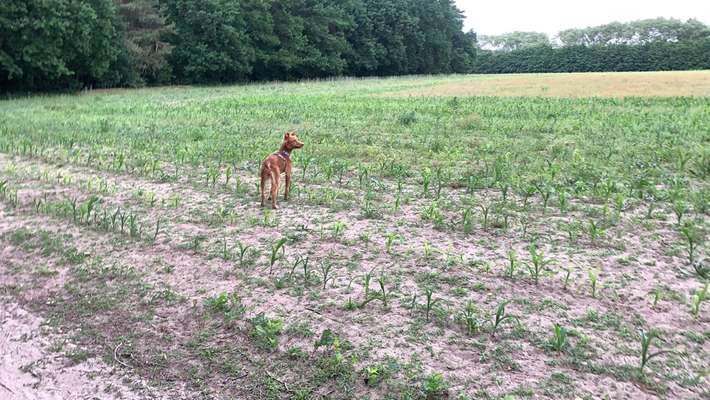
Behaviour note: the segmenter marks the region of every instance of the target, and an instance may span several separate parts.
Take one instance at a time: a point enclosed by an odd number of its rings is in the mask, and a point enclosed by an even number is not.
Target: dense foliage
[[[549,45],[525,48],[520,50],[508,52],[498,51],[479,51],[474,72],[479,73],[518,73],[541,72],[581,72],[628,71],[687,70],[710,69],[710,39],[674,43],[670,42],[656,42],[639,45],[627,45],[623,44],[587,46],[579,45],[560,47],[556,48]]]
[[[543,33],[533,32],[515,32],[494,36],[482,36],[479,45],[483,50],[479,51],[473,72],[482,73],[574,72],[683,70],[710,69],[710,27],[697,20],[682,21],[674,19],[657,18],[623,23],[616,22],[599,26],[561,31],[554,42]]]
[[[0,3],[0,84],[3,90],[45,90],[124,85],[229,82],[253,80],[282,80],[347,75],[396,75],[418,73],[470,72],[475,53],[475,34],[462,32],[462,15],[451,0],[285,0],[60,0],[51,3],[40,0],[7,0]]]
[[[338,76],[385,76],[411,74],[615,71],[710,69],[710,28],[697,20],[652,19],[562,31],[554,40],[539,32],[515,32],[494,36],[481,36],[478,41],[475,32],[462,32],[463,16],[451,0],[61,0],[51,2],[41,0],[5,0],[0,5],[0,92],[70,90],[86,87],[134,86],[179,83],[221,83],[272,80],[289,80]]]

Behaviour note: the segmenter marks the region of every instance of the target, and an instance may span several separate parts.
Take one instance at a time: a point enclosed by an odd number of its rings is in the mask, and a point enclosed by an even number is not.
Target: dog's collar
[[[286,160],[290,160],[290,153],[287,151],[278,151],[280,152],[274,153],[278,156]]]

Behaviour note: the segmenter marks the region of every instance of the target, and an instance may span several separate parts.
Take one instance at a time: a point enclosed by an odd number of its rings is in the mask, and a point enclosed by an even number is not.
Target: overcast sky
[[[569,0],[456,0],[456,4],[466,14],[465,30],[473,29],[478,35],[492,35],[515,31],[535,31],[547,33],[551,36],[564,29],[599,25],[615,21],[624,22],[641,19],[661,17],[683,19],[696,18],[710,25],[710,0],[596,0],[584,2]]]

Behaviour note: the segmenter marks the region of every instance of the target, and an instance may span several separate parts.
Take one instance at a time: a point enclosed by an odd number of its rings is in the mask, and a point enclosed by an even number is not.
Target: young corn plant
[[[159,219],[157,219],[155,229],[153,234],[152,241],[154,244],[156,241],[160,231],[161,220]]]
[[[539,283],[539,278],[542,272],[546,269],[547,265],[551,264],[553,260],[545,260],[543,251],[537,249],[536,243],[532,243],[529,247],[531,262],[527,266],[528,270],[536,285]]]
[[[702,243],[703,239],[702,231],[697,227],[693,224],[686,221],[686,222],[680,230],[681,235],[685,238],[687,249],[689,262],[691,265],[695,265],[695,261],[696,251],[700,243]],[[706,279],[710,278],[710,277],[703,277]]]
[[[332,272],[333,264],[327,261],[323,262],[322,262],[320,267],[321,273],[322,282],[323,284],[322,289],[325,290],[328,282],[331,281],[335,282],[335,278],[336,277],[331,274]]]
[[[519,317],[506,313],[506,306],[510,301],[504,301],[498,305],[495,312],[494,317],[491,323],[491,336],[494,336],[498,329],[503,323],[511,321],[512,322],[514,321],[519,323]]]
[[[682,218],[688,211],[688,205],[685,201],[681,199],[678,199],[673,202],[673,208],[672,206],[673,211],[676,216],[677,220],[677,224],[680,225],[681,223]]]
[[[535,188],[542,198],[543,202],[543,214],[546,214],[548,203],[551,196],[554,192],[554,187],[546,180],[542,180],[534,184]]]
[[[378,282],[380,287],[380,299],[382,300],[384,308],[387,309],[388,307],[388,300],[390,293],[387,293],[385,283],[386,285],[386,279],[384,274],[383,274],[378,278]]]
[[[701,304],[706,300],[708,292],[708,288],[709,282],[705,282],[704,287],[692,296],[691,303],[691,314],[696,318],[698,317],[700,310]]]
[[[313,273],[309,268],[309,257],[303,257],[299,256],[294,263],[294,271],[300,263],[303,270],[303,274],[304,286],[308,286],[311,281]]]
[[[466,305],[460,313],[458,319],[463,326],[465,330],[468,335],[474,335],[480,332],[482,325],[482,321],[479,315],[479,311],[473,302],[469,300]]]
[[[426,259],[430,259],[432,255],[433,251],[433,249],[430,243],[428,243],[430,242],[425,240],[423,244],[423,250],[424,256]]]
[[[473,229],[473,216],[471,208],[467,208],[463,210],[462,223],[463,233],[467,234],[471,233]]]
[[[575,222],[564,223],[560,224],[560,229],[566,233],[571,244],[572,243],[576,243],[578,238],[581,227],[579,222],[573,221]]]
[[[422,188],[422,195],[426,197],[428,194],[432,176],[431,170],[428,168],[422,171],[421,170]]]
[[[338,241],[341,240],[343,235],[346,228],[346,224],[342,221],[338,221],[334,223],[332,228],[333,232],[333,236],[334,240]]]
[[[395,241],[399,239],[399,235],[398,234],[393,232],[388,232],[385,237],[386,253],[388,254],[392,254],[392,247]]]
[[[434,307],[440,300],[441,299],[434,299],[433,297],[433,293],[434,293],[432,288],[426,288],[425,290],[426,302],[425,307],[425,311],[426,321],[429,322],[430,320],[430,314]]]
[[[567,290],[570,277],[572,272],[573,272],[573,268],[571,267],[567,267],[569,268],[562,268],[562,272],[563,270],[565,272],[565,276],[563,285],[563,289],[566,290]]]
[[[513,250],[511,249],[508,253],[508,262],[505,274],[506,277],[512,280],[514,279],[514,276],[519,263],[517,257],[517,253]]]
[[[661,298],[662,292],[660,288],[658,287],[656,287],[653,292],[654,297],[653,298],[652,308],[654,309],[658,306],[657,305]]]
[[[597,240],[603,236],[604,236],[605,232],[601,225],[592,220],[590,220],[588,227],[588,233],[589,233],[592,244],[596,244]]]
[[[563,190],[563,191],[558,192],[558,204],[559,208],[562,213],[566,213],[569,208],[570,202],[570,197],[569,193]]]
[[[483,218],[483,230],[487,230],[488,227],[489,215],[491,209],[491,205],[479,204],[479,206],[481,209],[482,214]]]
[[[672,350],[662,350],[655,352],[650,352],[652,341],[656,338],[661,339],[653,329],[648,332],[641,330],[640,333],[641,354],[640,355],[640,372],[643,373],[644,368],[649,361],[653,358],[663,354],[672,353]]]
[[[273,269],[274,264],[282,257],[285,252],[285,248],[284,246],[287,241],[287,238],[282,238],[277,241],[271,245],[270,263],[269,268],[269,274],[271,274]],[[279,250],[283,251],[281,255],[279,255]]]
[[[238,255],[239,266],[243,266],[245,261],[246,257],[248,251],[252,246],[246,244],[238,240],[236,245],[238,249],[237,257]]]
[[[555,351],[560,352],[567,346],[567,340],[568,332],[565,328],[560,325],[556,323],[554,326],[553,337],[551,341],[551,346]]]
[[[596,299],[596,292],[598,277],[598,271],[597,271],[593,269],[588,271],[588,275],[590,283],[591,293],[592,297]]]

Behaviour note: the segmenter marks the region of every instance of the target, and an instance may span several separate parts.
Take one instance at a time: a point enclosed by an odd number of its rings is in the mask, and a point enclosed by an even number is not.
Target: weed
[[[283,327],[283,321],[276,319],[271,319],[267,317],[262,312],[250,320],[252,327],[251,335],[256,341],[257,345],[263,348],[272,350],[277,348],[278,344],[278,338],[282,331]]]

